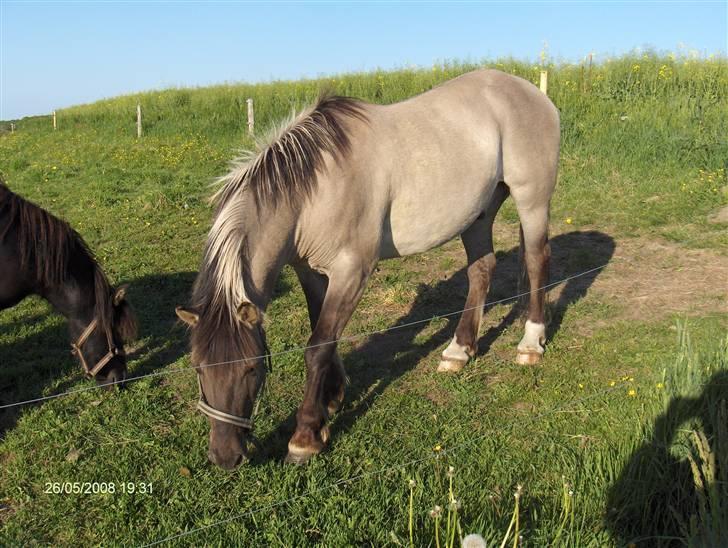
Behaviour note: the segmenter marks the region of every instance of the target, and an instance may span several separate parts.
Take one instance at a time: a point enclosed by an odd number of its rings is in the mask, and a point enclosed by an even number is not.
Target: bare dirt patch
[[[551,236],[551,280],[555,282],[581,272],[607,264],[603,270],[567,282],[549,290],[550,303],[570,304],[588,295],[601,301],[619,305],[619,319],[659,320],[673,314],[701,315],[711,313],[728,313],[728,256],[711,250],[685,248],[675,243],[664,240],[644,237],[613,239],[605,233],[590,230],[559,233]],[[519,267],[517,257],[517,232],[507,225],[496,230],[496,245],[501,249],[510,247],[509,251],[498,253],[498,264],[489,302],[513,295]],[[444,253],[463,256],[456,264],[462,265],[465,259],[459,243],[454,241],[445,248]]]
[[[618,241],[613,261],[595,281],[593,289],[596,295],[617,299],[623,305],[623,316],[628,319],[658,319],[674,313],[693,315],[728,312],[728,257],[707,250],[685,249],[676,244],[641,238]]]
[[[728,256],[709,250],[684,248],[678,244],[657,238],[636,237],[616,240],[603,231],[587,230],[551,234],[551,281],[557,281],[588,270],[605,267],[549,289],[552,329],[557,330],[570,306],[584,299],[595,305],[588,322],[582,321],[575,327],[582,335],[618,320],[658,321],[675,314],[698,316],[714,313],[728,313]],[[416,291],[413,299],[387,299],[386,283],[372,284],[367,300],[370,306],[359,307],[351,332],[361,331],[373,315],[381,314],[380,295],[385,297],[387,316],[391,317],[390,327],[458,310],[463,306],[467,295],[466,260],[462,245],[457,239],[433,251],[408,260],[407,270],[414,275],[407,282]],[[418,354],[420,359],[437,349],[451,336],[460,315],[447,317],[445,324],[425,325],[376,337],[378,341],[363,340],[358,343],[384,360],[399,352],[410,351],[413,342],[423,343]],[[501,224],[495,227],[497,267],[487,302],[491,303],[510,298],[518,293],[518,226]],[[497,339],[501,332],[517,319],[519,315],[502,308],[486,315],[481,334],[481,351]],[[389,269],[399,268],[389,261],[384,261],[375,276],[388,276]],[[600,304],[609,307],[608,317],[600,316]],[[435,341],[422,341],[431,329]]]
[[[728,224],[728,206],[724,206],[719,210],[708,217],[709,222],[717,224]]]

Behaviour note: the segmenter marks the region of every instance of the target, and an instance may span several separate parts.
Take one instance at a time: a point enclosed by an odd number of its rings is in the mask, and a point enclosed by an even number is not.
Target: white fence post
[[[14,133],[15,129],[15,124],[13,123],[10,124],[11,129],[11,133]]]
[[[254,112],[253,99],[249,97],[246,101],[247,105],[248,130],[248,133],[252,136],[254,133]]]
[[[52,114],[53,128],[55,131],[57,128],[56,111],[54,110]]]
[[[141,106],[139,102],[137,105],[137,139],[141,138],[142,134],[142,121]]]
[[[541,70],[540,75],[540,90],[545,94],[547,94],[548,76],[548,72],[545,70]]]

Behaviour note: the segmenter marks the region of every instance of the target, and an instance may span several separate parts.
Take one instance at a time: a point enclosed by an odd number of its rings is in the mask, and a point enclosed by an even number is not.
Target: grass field
[[[171,372],[132,383],[122,392],[90,390],[39,404],[0,410],[0,545],[57,544],[143,545],[187,532],[169,543],[188,545],[436,545],[433,507],[443,507],[437,526],[444,546],[451,490],[447,467],[453,466],[451,522],[500,546],[512,518],[518,485],[518,532],[524,545],[648,545],[728,541],[728,515],[720,497],[728,497],[728,439],[724,401],[728,399],[728,312],[726,305],[728,230],[710,219],[728,203],[728,61],[648,55],[616,58],[593,66],[549,64],[549,93],[562,115],[562,160],[552,212],[552,281],[607,263],[608,267],[550,290],[550,337],[543,365],[532,369],[512,363],[522,330],[510,302],[491,307],[481,332],[480,353],[460,376],[441,376],[434,371],[440,354],[455,328],[457,317],[432,319],[409,327],[353,340],[339,347],[350,379],[344,409],[333,419],[330,449],[302,468],[282,464],[304,383],[303,355],[296,351],[276,357],[257,419],[257,433],[265,449],[232,474],[206,462],[208,422],[195,409],[198,389],[192,372],[171,373],[188,365],[186,331],[175,321],[174,306],[186,303],[211,217],[208,182],[223,172],[238,148],[246,145],[245,98],[254,98],[258,132],[312,99],[321,87],[381,103],[400,101],[476,66],[460,64],[338,76],[322,80],[155,91],[59,110],[57,132],[47,116],[0,124],[0,172],[11,188],[69,221],[84,236],[115,283],[130,282],[130,299],[139,316],[140,337],[130,350],[131,375]],[[431,252],[381,264],[344,336],[367,333],[461,309],[465,298],[464,251],[457,240]],[[92,385],[68,354],[65,323],[42,301],[34,298],[0,314],[0,405]],[[267,315],[268,340],[274,354],[304,345],[309,333],[305,301],[292,272],[286,269]],[[508,201],[496,223],[498,266],[489,302],[516,294],[517,215]],[[46,492],[49,482],[116,482],[115,494],[55,494]],[[506,60],[485,64],[538,81],[540,66]],[[152,493],[120,493],[122,482],[152,484]],[[136,102],[144,111],[144,136],[136,140]]]

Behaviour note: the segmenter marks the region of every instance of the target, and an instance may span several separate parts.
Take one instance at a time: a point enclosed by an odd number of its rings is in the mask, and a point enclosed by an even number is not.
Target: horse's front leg
[[[326,423],[328,418],[327,379],[332,364],[336,363],[336,342],[340,337],[362,295],[368,278],[374,268],[374,261],[353,263],[348,259],[333,269],[329,275],[329,282],[312,336],[308,342],[305,358],[307,373],[304,397],[296,416],[296,429],[288,445],[287,462],[304,463],[312,456],[322,451],[328,439],[329,433]]]
[[[307,302],[310,322],[312,332],[316,327],[328,286],[328,278],[324,275],[315,271],[305,264],[298,264],[294,267],[305,296]],[[328,367],[328,371],[325,376],[325,383],[323,397],[329,417],[337,412],[342,405],[345,391],[346,377],[342,362],[338,354],[334,351],[332,360]]]

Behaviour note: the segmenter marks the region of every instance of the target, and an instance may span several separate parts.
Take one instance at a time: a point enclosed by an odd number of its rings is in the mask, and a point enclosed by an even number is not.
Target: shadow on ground
[[[728,542],[728,525],[725,504],[728,499],[728,487],[724,481],[728,476],[728,470],[720,470],[728,465],[728,427],[725,423],[725,413],[721,416],[718,411],[728,403],[728,372],[722,371],[712,376],[700,395],[695,398],[672,398],[665,412],[655,420],[652,438],[634,451],[622,469],[621,473],[609,490],[605,513],[607,526],[620,547],[635,544],[645,546],[726,546]],[[678,432],[686,427],[703,432],[711,445],[714,471],[719,471],[711,484],[705,482],[708,493],[713,489],[721,503],[711,505],[710,494],[705,498],[706,520],[701,516],[700,503],[694,472],[688,459],[679,457],[674,446]],[[694,537],[690,543],[685,540],[693,526],[703,533]]]
[[[444,346],[453,336],[460,314],[446,317],[446,324],[422,343],[415,342],[415,337],[430,324],[426,322],[372,336],[345,357],[344,362],[350,381],[343,410],[332,420],[331,433],[333,442],[340,433],[348,431],[357,420],[366,413],[377,397],[383,393],[392,382],[411,369],[432,352]],[[595,231],[575,232],[557,236],[551,240],[552,256],[550,278],[552,282],[609,263],[615,250],[614,240],[606,234]],[[390,327],[400,326],[463,308],[467,294],[466,268],[464,264],[454,275],[431,286],[421,285],[409,312],[395,321]],[[549,304],[551,320],[547,330],[548,339],[553,337],[560,327],[571,305],[583,298],[601,270],[597,270],[586,275],[566,282],[558,297]],[[486,302],[495,302],[518,294],[519,263],[517,246],[507,252],[497,252],[497,267]],[[293,413],[262,442],[268,456],[285,454],[287,441],[295,428],[295,414]],[[479,339],[478,356],[486,354],[495,340],[520,317],[520,309],[515,302],[510,311],[497,325],[487,330]]]
[[[181,272],[163,275],[144,276],[130,281],[128,296],[138,318],[139,330],[139,340],[126,346],[130,377],[149,374],[174,362],[187,352],[188,340],[186,330],[177,321],[174,309],[176,305],[187,304],[196,272]],[[11,343],[0,345],[0,406],[33,399],[74,389],[83,378],[82,368],[70,354],[70,342],[65,322],[27,337],[19,337]],[[6,431],[14,426],[25,405],[0,410],[0,440]],[[45,320],[49,314],[33,314],[26,319],[13,321],[3,325],[3,330],[12,333],[27,324]],[[291,288],[281,281],[276,287],[275,295],[283,294]],[[56,379],[67,376],[65,381],[56,385]],[[46,392],[53,385],[53,390]]]
[[[0,346],[2,365],[0,369],[0,405],[32,399],[73,389],[83,378],[82,370],[76,359],[70,355],[70,343],[66,323],[64,322],[27,337],[20,337],[11,343]],[[128,297],[138,317],[140,342],[133,342],[126,347],[130,367],[129,376],[142,375],[164,366],[180,357],[185,352],[184,329],[174,329],[176,317],[174,313],[175,303],[186,302],[195,274],[190,271],[166,275],[141,277],[130,282]],[[0,410],[0,435],[14,426],[19,415],[27,405]],[[34,315],[26,320],[12,322],[3,326],[11,332],[20,328],[21,324],[35,322],[45,319],[43,315]],[[65,381],[56,385],[58,377],[68,377]],[[52,385],[54,389],[47,393],[47,388]]]

